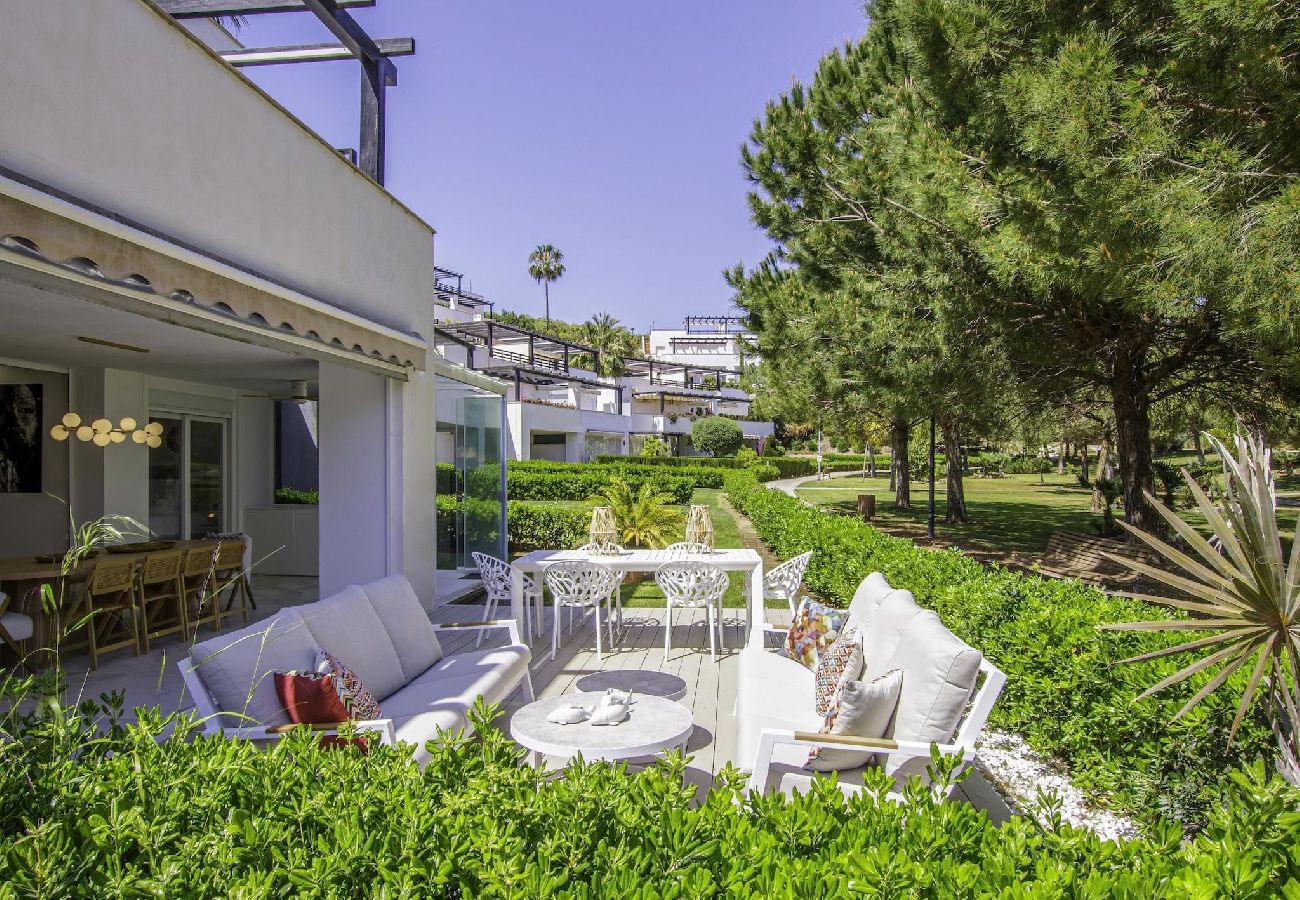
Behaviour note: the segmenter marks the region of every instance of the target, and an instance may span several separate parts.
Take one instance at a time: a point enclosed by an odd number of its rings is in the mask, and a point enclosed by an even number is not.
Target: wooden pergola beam
[[[321,43],[319,44],[274,46],[220,52],[221,57],[235,67],[242,67],[353,59],[352,51],[341,43]],[[381,54],[385,57],[407,56],[415,53],[413,38],[394,38],[390,39],[380,39],[375,42]]]
[[[271,13],[308,11],[308,7],[304,0],[154,0],[161,10],[178,19],[201,18],[253,15]],[[373,7],[377,0],[336,0],[338,7]]]

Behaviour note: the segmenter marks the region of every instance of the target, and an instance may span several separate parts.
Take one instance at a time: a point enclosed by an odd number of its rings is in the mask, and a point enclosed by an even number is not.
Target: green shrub
[[[782,559],[815,550],[804,580],[807,588],[833,603],[847,605],[863,576],[880,570],[894,586],[911,590],[920,604],[934,609],[956,634],[981,651],[1008,675],[1007,685],[993,713],[992,726],[1021,733],[1033,748],[1061,760],[1077,785],[1149,822],[1160,811],[1195,827],[1209,798],[1222,787],[1227,768],[1269,753],[1267,724],[1248,720],[1234,747],[1226,749],[1224,740],[1240,690],[1219,692],[1175,724],[1169,720],[1201,683],[1195,679],[1142,702],[1135,700],[1150,684],[1180,668],[1176,660],[1165,659],[1142,665],[1118,666],[1123,658],[1170,645],[1165,637],[1143,633],[1100,633],[1098,623],[1146,620],[1166,614],[1140,601],[1111,596],[1075,581],[1057,581],[984,566],[958,551],[926,551],[905,539],[892,537],[853,517],[829,515],[761,486],[743,472],[728,477],[727,498],[750,520],[764,542]]]
[[[435,486],[437,494],[454,494],[459,492],[459,474],[455,466],[450,463],[436,463],[436,482]]]
[[[1054,464],[1048,458],[1039,456],[1018,456],[1007,460],[1002,470],[1007,474],[1046,474],[1053,470]]]
[[[671,451],[669,445],[661,438],[655,435],[649,435],[644,439],[642,448],[639,455],[644,458],[658,459],[668,457]]]
[[[739,802],[740,777],[729,769],[702,800],[685,780],[686,762],[677,755],[636,772],[610,763],[573,763],[562,777],[525,765],[521,749],[476,709],[474,739],[447,736],[428,744],[432,759],[423,771],[411,762],[409,749],[321,750],[313,734],[298,730],[268,749],[224,738],[190,740],[184,727],[164,741],[158,716],[99,735],[77,713],[40,723],[0,747],[6,764],[0,767],[0,893],[5,896],[328,897],[806,897],[1293,897],[1300,874],[1298,793],[1254,769],[1232,776],[1229,801],[1215,809],[1207,829],[1184,844],[1177,829],[1162,829],[1151,839],[1111,842],[1071,826],[1017,818],[999,827],[968,804],[939,802],[924,790],[911,790],[907,804],[887,800],[883,776],[868,772],[867,789],[847,800],[829,779],[796,800],[776,796]]]
[[[287,487],[280,487],[275,490],[275,502],[279,504],[302,505],[319,505],[319,492],[315,490],[304,490]]]
[[[585,510],[516,501],[508,504],[507,516],[509,549],[511,553],[524,553],[539,549],[570,548],[579,546],[586,542],[591,516]]]
[[[715,416],[698,419],[693,423],[691,431],[692,444],[696,450],[716,458],[733,456],[744,446],[744,437],[742,427],[734,421],[724,417]]]
[[[607,488],[612,478],[621,476],[635,490],[645,483],[650,483],[655,491],[670,497],[675,504],[688,504],[696,486],[695,479],[675,476],[659,470],[644,474],[618,467],[585,467],[571,471],[530,471],[507,467],[507,497],[512,500],[553,501],[566,500],[570,501],[585,500],[594,496]],[[494,468],[485,471],[485,479],[498,470]],[[471,475],[471,482],[479,474]]]

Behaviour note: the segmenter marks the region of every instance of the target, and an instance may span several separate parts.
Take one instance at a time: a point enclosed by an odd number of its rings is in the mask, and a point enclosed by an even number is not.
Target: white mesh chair
[[[721,568],[707,563],[689,561],[667,563],[656,570],[655,581],[666,596],[666,612],[664,658],[666,663],[671,649],[672,612],[675,607],[690,608],[706,607],[708,611],[709,640],[711,659],[716,660],[717,644],[724,644],[721,628],[721,601],[729,585],[728,575]]]
[[[699,543],[682,541],[671,544],[665,548],[667,552],[679,555],[699,554],[711,552],[706,545]]]
[[[597,660],[602,658],[602,635],[601,608],[606,605],[618,582],[617,576],[608,569],[593,564],[576,562],[556,562],[547,567],[544,574],[545,585],[551,590],[554,608],[551,659],[555,659],[558,651],[560,610],[565,607],[569,608],[571,617],[574,609],[591,609],[595,615]]]
[[[486,593],[484,622],[494,619],[498,604],[505,603],[508,607],[512,601],[512,573],[515,568],[512,564],[485,553],[473,552],[472,556],[481,576]],[[529,576],[519,573],[523,580],[524,622],[520,625],[529,637],[542,634],[542,593],[540,588]],[[475,646],[481,645],[484,630],[480,630]]]
[[[793,617],[797,606],[797,595],[813,552],[808,551],[773,568],[764,578],[763,590],[765,600],[785,600]]]
[[[31,637],[34,631],[34,623],[30,616],[8,609],[10,598],[6,593],[0,591],[0,640],[14,652],[20,665],[30,670],[25,653],[19,643]]]
[[[621,573],[615,573],[613,589],[608,601],[611,616],[614,617],[615,623],[611,628],[616,627],[621,634],[623,626],[623,614],[620,585],[622,581]],[[605,547],[606,552],[621,554],[627,552],[620,544]],[[597,545],[585,544],[575,549],[582,552],[594,553]],[[614,638],[611,630],[611,644]]]

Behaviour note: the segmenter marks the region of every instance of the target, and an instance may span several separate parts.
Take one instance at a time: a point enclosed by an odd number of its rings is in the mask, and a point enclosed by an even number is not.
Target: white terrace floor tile
[[[624,626],[613,647],[596,659],[592,618],[588,615],[571,634],[563,633],[561,649],[554,662],[550,658],[550,618],[544,635],[533,642],[532,679],[539,698],[576,691],[575,683],[587,674],[620,669],[656,670],[674,674],[685,682],[686,695],[680,701],[693,710],[696,727],[687,749],[691,759],[687,779],[701,788],[708,788],[715,773],[733,760],[735,736],[734,711],[739,650],[743,647],[745,629],[742,611],[727,610],[724,650],[720,648],[716,662],[710,659],[703,610],[678,610],[674,615],[672,654],[663,660],[663,608],[632,608],[624,611]],[[136,658],[123,651],[103,656],[98,671],[88,673],[84,659],[69,659],[69,681],[71,692],[93,697],[108,690],[125,690],[128,713],[135,706],[158,706],[165,712],[189,707],[176,663],[187,650],[178,638],[153,641],[150,654]],[[315,601],[318,597],[316,579],[254,576],[254,591],[258,605],[251,620],[265,619],[284,607]],[[1003,799],[976,771],[959,788],[958,798],[986,810],[994,821],[1003,821],[1011,815]],[[437,623],[479,621],[484,617],[481,604],[437,604],[430,617]],[[442,641],[446,654],[473,648],[477,632],[443,634]],[[527,701],[518,690],[508,699],[498,727],[507,729],[510,715]],[[775,624],[787,624],[790,614],[784,609],[768,609],[768,619]],[[503,633],[489,633],[484,646],[504,643]],[[563,766],[563,759],[547,758],[548,766]],[[212,631],[204,629],[199,637],[206,640]],[[237,618],[228,630],[243,626]]]

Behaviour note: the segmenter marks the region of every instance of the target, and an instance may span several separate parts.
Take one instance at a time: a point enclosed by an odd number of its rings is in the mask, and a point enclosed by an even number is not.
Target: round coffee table
[[[585,760],[623,760],[650,756],[678,748],[684,751],[694,728],[692,711],[680,703],[653,695],[634,695],[628,719],[617,725],[596,727],[586,722],[569,725],[559,725],[547,721],[547,715],[559,706],[572,705],[593,706],[603,693],[576,693],[538,700],[518,710],[511,719],[510,734],[515,741],[530,751],[530,763],[538,765],[542,755],[572,757],[581,754]]]
[[[651,695],[672,700],[680,700],[686,695],[687,684],[680,676],[655,670],[635,669],[615,669],[591,673],[576,679],[575,686],[579,692],[603,692],[610,688],[633,692],[634,698],[644,695]]]

